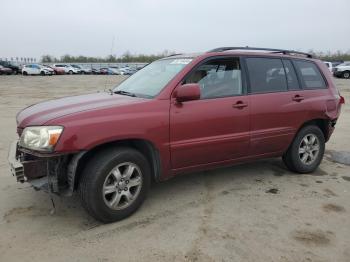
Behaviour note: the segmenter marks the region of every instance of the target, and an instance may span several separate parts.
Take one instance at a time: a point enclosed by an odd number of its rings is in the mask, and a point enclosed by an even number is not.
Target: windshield
[[[118,86],[113,89],[114,92],[123,93],[130,93],[141,97],[152,98],[156,96],[174,76],[178,74],[186,65],[192,61],[192,59],[185,58],[177,59],[169,59],[159,60],[152,63],[137,72],[133,75],[128,78],[124,81]]]

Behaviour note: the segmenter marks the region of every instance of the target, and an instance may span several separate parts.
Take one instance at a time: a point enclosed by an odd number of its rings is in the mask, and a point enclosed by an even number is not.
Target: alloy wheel
[[[126,162],[120,164],[113,168],[107,176],[104,182],[102,192],[104,201],[106,205],[110,208],[114,210],[119,210],[124,209],[130,206],[135,200],[139,194],[143,183],[141,169],[135,164],[130,162]]]
[[[299,157],[302,163],[307,165],[311,165],[317,158],[320,151],[320,144],[319,140],[316,135],[312,134],[308,134],[304,136],[304,137],[301,141],[299,147],[298,154],[299,152]]]

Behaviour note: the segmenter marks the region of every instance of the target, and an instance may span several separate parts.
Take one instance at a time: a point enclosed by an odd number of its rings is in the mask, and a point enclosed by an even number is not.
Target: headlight
[[[53,151],[54,148],[64,128],[60,126],[36,126],[34,127],[27,127],[24,129],[20,139],[19,145],[25,148],[40,151]]]

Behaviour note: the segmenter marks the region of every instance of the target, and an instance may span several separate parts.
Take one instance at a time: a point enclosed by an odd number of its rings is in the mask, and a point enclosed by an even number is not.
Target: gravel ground
[[[131,217],[122,221],[107,225],[100,224],[88,216],[80,206],[78,198],[55,198],[57,213],[50,215],[51,203],[46,193],[34,191],[28,184],[18,184],[10,174],[7,162],[7,151],[10,141],[16,139],[15,115],[22,108],[40,101],[75,94],[86,93],[111,87],[123,79],[117,76],[62,76],[42,77],[0,76],[0,261],[272,261],[350,261],[350,167],[344,160],[350,151],[350,107],[348,102],[344,109],[333,136],[327,145],[326,155],[319,169],[313,175],[297,175],[286,170],[280,159],[271,159],[233,167],[185,175],[153,186],[148,198],[140,210]],[[350,103],[350,80],[335,79],[337,85]]]

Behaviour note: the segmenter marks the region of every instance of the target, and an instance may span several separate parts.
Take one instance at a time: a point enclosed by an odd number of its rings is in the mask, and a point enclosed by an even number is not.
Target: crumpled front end
[[[68,177],[72,168],[75,175],[75,170],[76,166],[69,165],[70,160],[75,157],[71,155],[45,155],[33,154],[18,146],[18,141],[13,141],[9,150],[8,161],[10,165],[12,175],[16,177],[17,181],[23,183],[28,182],[37,190],[43,190],[47,192],[51,192],[62,195],[72,195],[74,184],[70,185],[70,182],[74,183],[71,178]]]

